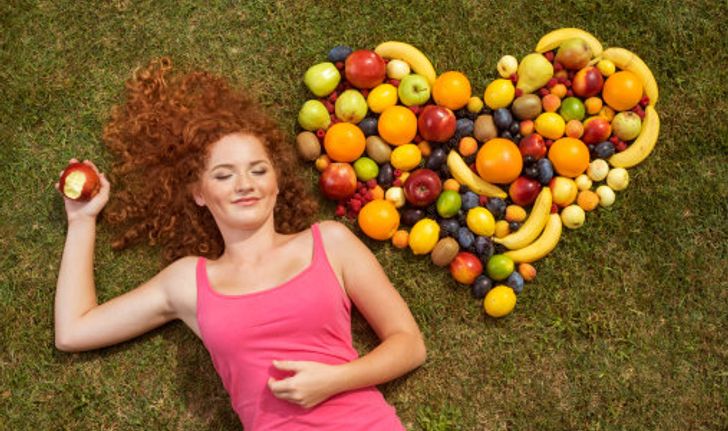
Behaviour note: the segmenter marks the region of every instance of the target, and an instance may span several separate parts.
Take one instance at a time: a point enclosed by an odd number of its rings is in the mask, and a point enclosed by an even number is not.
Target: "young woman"
[[[170,60],[162,59],[135,73],[127,84],[127,103],[115,109],[103,135],[106,144],[121,161],[114,166],[112,178],[121,188],[105,212],[106,219],[121,232],[113,246],[121,248],[143,241],[161,245],[170,264],[146,283],[101,305],[97,303],[93,274],[93,256],[97,217],[110,198],[110,181],[101,173],[101,191],[89,202],[64,201],[69,227],[58,278],[55,302],[56,347],[64,351],[80,351],[100,348],[128,340],[174,319],[181,319],[203,342],[246,430],[403,430],[394,410],[374,386],[393,379],[424,363],[425,349],[421,334],[409,310],[370,251],[345,226],[332,221],[309,225],[317,206],[296,174],[297,161],[289,142],[253,100],[220,78],[204,72],[174,74]],[[382,341],[375,349],[360,358],[352,346],[350,312],[355,305]]]

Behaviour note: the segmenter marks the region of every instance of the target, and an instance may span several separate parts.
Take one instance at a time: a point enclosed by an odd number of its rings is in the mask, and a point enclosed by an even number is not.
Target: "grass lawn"
[[[496,75],[495,64],[502,55],[525,56],[545,32],[560,27],[583,27],[609,46],[621,46],[636,51],[652,69],[662,92],[657,108],[663,122],[657,147],[647,161],[631,170],[631,187],[619,193],[614,207],[590,213],[584,228],[566,232],[555,252],[537,263],[538,279],[524,288],[514,314],[498,321],[484,317],[478,302],[427,259],[398,251],[386,243],[368,242],[409,304],[426,337],[429,357],[423,368],[381,388],[411,430],[623,430],[713,430],[728,429],[728,287],[725,268],[728,261],[728,93],[726,9],[724,1],[609,1],[527,2],[461,1],[391,2],[276,1],[220,2],[114,0],[103,2],[5,0],[0,6],[0,345],[0,430],[157,430],[232,430],[240,427],[203,346],[181,323],[173,323],[126,344],[89,353],[65,354],[53,349],[52,308],[55,284],[66,228],[62,202],[52,186],[69,157],[91,158],[105,171],[112,163],[100,139],[102,127],[133,69],[160,55],[170,55],[179,68],[199,67],[227,75],[240,85],[251,87],[293,137],[297,110],[308,94],[301,78],[307,67],[324,59],[329,48],[339,44],[368,49],[385,40],[403,40],[418,46],[431,58],[438,71],[461,70],[468,75],[478,96]],[[96,279],[101,302],[134,287],[159,270],[159,252],[142,246],[119,253],[110,250],[110,234],[102,223],[97,240]],[[358,316],[354,320],[356,346],[364,351],[376,343],[372,333]],[[323,205],[321,218],[333,218],[332,205]]]

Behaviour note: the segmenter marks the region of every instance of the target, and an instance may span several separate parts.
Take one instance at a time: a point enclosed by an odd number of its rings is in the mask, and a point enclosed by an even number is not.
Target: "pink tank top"
[[[267,386],[269,376],[280,379],[287,375],[272,366],[272,360],[303,360],[334,364],[347,363],[359,357],[352,345],[350,317],[351,305],[327,259],[318,227],[315,223],[311,228],[314,243],[312,260],[308,267],[288,281],[266,290],[239,295],[226,295],[214,291],[208,281],[205,258],[200,257],[197,264],[197,318],[203,342],[210,354],[217,372],[231,398],[231,403],[246,431],[279,430],[405,430],[395,412],[375,386],[338,394],[309,410],[286,401],[275,398]]]

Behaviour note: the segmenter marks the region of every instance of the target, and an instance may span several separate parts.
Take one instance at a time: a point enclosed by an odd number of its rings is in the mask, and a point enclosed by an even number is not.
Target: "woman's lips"
[[[241,206],[250,206],[255,204],[261,199],[253,197],[248,197],[250,198],[241,198],[234,201],[232,202],[235,204]]]

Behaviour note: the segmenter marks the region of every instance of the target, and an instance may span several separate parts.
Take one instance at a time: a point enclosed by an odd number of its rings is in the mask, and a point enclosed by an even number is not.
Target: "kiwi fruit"
[[[524,120],[535,119],[542,111],[542,103],[540,98],[534,94],[526,94],[515,99],[511,109],[517,119]]]
[[[477,117],[474,126],[474,135],[477,140],[481,142],[485,142],[498,136],[498,132],[493,119],[492,115],[481,115]]]
[[[431,253],[432,262],[436,265],[442,267],[447,266],[457,255],[460,249],[458,242],[454,239],[450,237],[444,237],[437,242]]]
[[[303,131],[296,136],[296,143],[297,149],[302,158],[308,161],[312,161],[318,158],[321,153],[321,145],[317,136],[313,133],[309,131]]]

